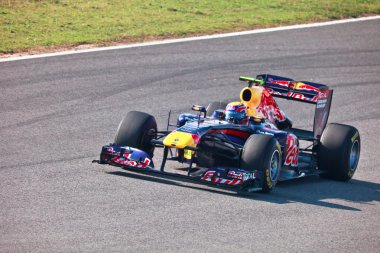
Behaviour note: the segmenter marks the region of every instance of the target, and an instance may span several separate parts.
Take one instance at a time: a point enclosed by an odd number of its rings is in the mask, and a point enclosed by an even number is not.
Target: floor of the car
[[[292,128],[287,130],[286,131],[295,135],[300,139],[309,140],[313,140],[314,138],[314,133],[312,131],[306,130],[296,128]]]

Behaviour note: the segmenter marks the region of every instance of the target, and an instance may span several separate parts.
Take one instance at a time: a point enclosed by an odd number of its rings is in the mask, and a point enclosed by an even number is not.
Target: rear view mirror
[[[206,107],[197,105],[193,105],[192,108],[192,110],[196,111],[203,112],[205,113],[206,111]]]

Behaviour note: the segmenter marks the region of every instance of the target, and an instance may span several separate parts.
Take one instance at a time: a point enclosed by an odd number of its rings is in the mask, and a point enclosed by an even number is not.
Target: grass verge
[[[276,26],[356,17],[364,15],[380,14],[380,0],[201,0],[112,0],[56,0],[52,1],[42,0],[0,0],[0,53],[9,54],[27,51],[31,49],[38,50],[46,50],[62,47],[70,47],[85,44],[99,44],[104,45],[114,42],[133,42],[174,37],[182,37],[201,34],[206,34]]]

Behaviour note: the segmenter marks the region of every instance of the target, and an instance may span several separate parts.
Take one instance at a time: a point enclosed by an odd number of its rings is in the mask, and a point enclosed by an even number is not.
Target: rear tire
[[[151,140],[156,137],[157,129],[157,124],[155,118],[147,113],[135,111],[130,111],[124,118],[120,123],[117,131],[114,143],[120,146],[128,146],[136,148],[146,152],[153,158],[154,147],[155,146],[151,144]]]
[[[318,168],[324,172],[320,177],[328,178],[340,181],[349,181],[355,173],[359,161],[361,144],[360,141],[360,136],[358,130],[351,126],[333,123],[328,125],[325,129],[322,134],[318,151]]]
[[[226,102],[218,101],[217,102],[213,102],[209,104],[206,110],[206,116],[210,117],[212,116],[214,111],[217,110],[225,110],[225,109],[227,105],[227,103]]]
[[[273,136],[262,134],[256,134],[250,136],[247,140],[243,148],[241,160],[241,166],[245,169],[252,171],[259,171],[259,179],[262,186],[262,192],[267,193],[273,190],[278,180],[280,174],[281,166],[281,152],[279,144],[277,140]]]

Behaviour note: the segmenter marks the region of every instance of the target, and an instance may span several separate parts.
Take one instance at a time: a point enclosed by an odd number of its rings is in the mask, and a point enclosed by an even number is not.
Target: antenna
[[[170,130],[169,129],[171,114],[171,110],[169,110],[168,119],[167,123],[167,127],[166,131]]]

